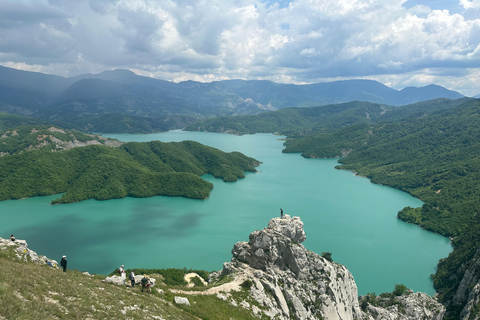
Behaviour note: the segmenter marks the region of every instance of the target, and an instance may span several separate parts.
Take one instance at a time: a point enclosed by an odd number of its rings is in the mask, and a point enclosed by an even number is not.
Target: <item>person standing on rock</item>
[[[281,207],[280,211],[281,215],[281,218],[283,218],[283,210]]]
[[[131,282],[131,287],[134,287],[135,285],[135,270],[134,270],[130,273],[129,278]]]
[[[67,264],[67,260],[65,255],[63,255],[61,260],[60,265],[62,266],[63,270],[63,272],[66,272]]]

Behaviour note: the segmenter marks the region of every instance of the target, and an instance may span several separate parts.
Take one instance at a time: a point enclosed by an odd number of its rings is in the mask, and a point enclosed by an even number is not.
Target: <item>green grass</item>
[[[156,274],[148,275],[157,279],[157,284],[152,289],[152,294],[142,293],[140,285],[133,288],[103,282],[105,277],[99,275],[87,276],[76,270],[69,270],[65,273],[59,270],[43,265],[22,261],[15,257],[13,249],[0,249],[0,319],[154,319],[158,317],[166,319],[256,319],[251,311],[233,305],[220,299],[215,295],[182,295],[173,293],[168,290],[173,288],[182,289],[187,289],[178,285],[173,287],[163,283],[163,276]],[[175,295],[188,297],[191,307],[174,305],[173,300]],[[245,300],[251,304],[256,302],[248,300],[248,293],[243,289],[241,292],[231,294],[237,302]],[[158,288],[164,289],[164,293],[159,293]]]

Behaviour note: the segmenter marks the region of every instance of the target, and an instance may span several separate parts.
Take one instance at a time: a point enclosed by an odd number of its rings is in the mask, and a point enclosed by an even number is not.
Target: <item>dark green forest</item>
[[[214,148],[191,141],[163,143],[159,141],[140,143],[133,142],[124,144],[117,148],[100,145],[92,145],[55,152],[55,143],[31,150],[29,143],[38,143],[39,137],[44,138],[44,134],[38,131],[33,132],[30,126],[7,130],[0,139],[0,145],[5,141],[4,149],[15,154],[0,157],[0,200],[14,199],[63,193],[60,198],[52,201],[53,204],[77,202],[88,199],[104,200],[127,197],[146,197],[158,195],[187,197],[197,199],[204,199],[208,197],[213,185],[199,177],[205,174],[210,174],[227,182],[234,181],[244,177],[244,171],[254,171],[259,162],[238,152],[226,153]],[[47,132],[56,135],[55,139],[95,139],[91,136],[77,133]],[[16,150],[13,143],[17,141]]]
[[[186,126],[184,130],[193,131],[226,132],[236,134],[271,133],[280,133],[291,137],[295,137],[317,133],[326,132],[356,124],[370,124],[380,122],[389,122],[407,119],[412,119],[443,110],[452,108],[471,100],[471,98],[452,100],[444,98],[421,102],[400,107],[396,107],[363,101],[354,101],[346,103],[325,105],[313,107],[293,108],[287,108],[271,112],[262,113],[257,115],[250,115],[231,117],[218,117],[201,120]]]
[[[187,126],[184,130],[193,131],[227,132],[237,134],[250,134],[262,132],[274,133],[278,132],[287,135],[306,134],[319,131],[323,132],[329,130],[346,126],[356,123],[369,123],[371,119],[379,117],[389,109],[395,108],[394,107],[367,102],[354,101],[346,103],[316,107],[290,108],[283,109],[276,111],[254,115],[230,117],[217,117],[199,121]]]
[[[452,238],[454,250],[449,256],[439,262],[438,269],[433,278],[439,300],[447,306],[447,319],[457,319],[463,302],[452,303],[452,298],[467,268],[473,264],[478,256],[477,250],[480,244],[480,219],[478,215],[480,207],[480,100],[463,100],[462,104],[429,114],[402,120],[350,126],[326,133],[320,133],[287,139],[284,152],[301,152],[304,157],[342,157],[337,168],[352,171],[369,178],[372,182],[385,185],[407,192],[425,202],[421,208],[405,208],[399,212],[398,217],[404,221],[420,225],[423,228]]]

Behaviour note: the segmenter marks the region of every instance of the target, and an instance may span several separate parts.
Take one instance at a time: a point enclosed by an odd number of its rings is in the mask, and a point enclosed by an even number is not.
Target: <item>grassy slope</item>
[[[178,306],[173,303],[174,294],[167,290],[171,287],[162,283],[160,276],[150,275],[157,278],[157,286],[153,287],[152,294],[141,293],[140,287],[129,288],[103,282],[104,276],[90,276],[84,275],[78,271],[69,270],[65,273],[47,266],[21,261],[13,257],[12,251],[0,250],[0,268],[2,275],[0,279],[0,319],[187,319],[257,319],[247,310],[235,307],[213,295],[209,296],[200,295],[196,296],[176,294],[178,296],[186,296],[189,300],[192,306]],[[156,287],[165,290],[164,294],[157,292]],[[234,295],[240,297],[247,294],[240,292]]]

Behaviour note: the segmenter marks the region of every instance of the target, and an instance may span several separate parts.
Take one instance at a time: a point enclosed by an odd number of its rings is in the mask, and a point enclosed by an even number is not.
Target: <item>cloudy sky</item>
[[[470,96],[480,94],[480,0],[217,0],[0,0],[0,65],[26,70],[68,76],[120,68],[129,69],[137,74],[175,81],[192,80],[208,82],[225,79],[266,79],[278,82],[299,84],[357,78],[374,79],[399,90],[408,86],[422,86],[434,83]]]

